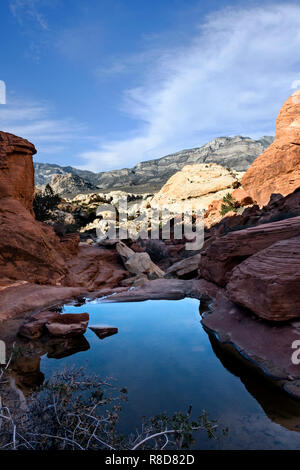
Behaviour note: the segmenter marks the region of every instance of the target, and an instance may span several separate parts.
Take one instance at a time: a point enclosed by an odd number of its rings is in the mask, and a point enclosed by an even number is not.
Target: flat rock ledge
[[[214,284],[202,279],[185,280],[175,279],[155,279],[147,282],[141,286],[133,288],[125,292],[120,292],[108,297],[102,299],[101,302],[128,302],[135,301],[158,300],[179,300],[186,297],[195,298],[203,301],[207,301],[215,298],[219,288]]]
[[[254,315],[248,310],[239,307],[228,299],[224,291],[220,290],[211,310],[203,315],[202,324],[207,333],[216,338],[220,345],[225,347],[231,353],[238,354],[239,358],[249,366],[254,368],[295,399],[300,400],[300,364],[294,364],[292,360],[293,353],[297,359],[296,350],[300,349],[300,322],[295,321],[282,323],[268,322]],[[299,341],[295,348],[295,341]]]

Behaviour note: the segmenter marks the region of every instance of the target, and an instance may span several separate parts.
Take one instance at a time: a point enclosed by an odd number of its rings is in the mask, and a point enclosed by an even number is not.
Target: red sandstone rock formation
[[[209,244],[208,248],[201,253],[201,258],[200,273],[202,277],[219,285],[225,286],[228,280],[230,274],[234,267],[238,265],[247,258],[252,255],[279,241],[300,235],[300,217],[295,217],[289,219],[283,220],[246,229],[231,232],[227,235],[215,239]]]
[[[255,160],[242,179],[242,185],[245,191],[261,206],[267,204],[272,193],[279,193],[284,196],[292,192],[300,186],[300,89],[291,95],[280,110],[276,123],[276,139],[264,153]]]
[[[252,256],[234,268],[227,285],[227,292],[230,299],[238,304],[248,308],[263,318],[274,321],[300,317],[300,236],[283,240],[274,244]]]
[[[34,190],[34,174],[32,156],[36,151],[34,146],[27,141],[18,137],[1,132],[0,137],[0,261],[0,278],[4,277],[16,280],[24,280],[38,283],[51,284],[61,283],[67,272],[67,268],[64,257],[64,250],[60,249],[60,241],[51,228],[44,224],[36,221],[33,215],[32,205]]]
[[[221,220],[205,232],[205,250],[209,244],[217,237],[224,235],[233,230],[252,227],[267,223],[294,217],[300,216],[300,188],[285,197],[273,194],[268,204],[260,209],[258,205],[254,205],[246,208],[241,215],[237,214],[233,216],[228,216],[228,214]]]
[[[34,189],[34,171],[32,161],[32,155],[36,154],[36,150],[33,144],[22,138],[0,131],[0,197],[2,198],[11,197],[18,200],[26,209],[32,213],[32,208]]]
[[[84,286],[88,290],[97,289],[101,286],[106,288],[116,286],[126,273],[117,262],[116,255],[113,263],[111,254],[107,255],[99,248],[97,253],[87,253],[88,249],[81,248],[78,252],[79,234],[58,237],[51,227],[34,219],[32,206],[34,191],[34,175],[32,155],[36,153],[35,147],[26,140],[0,131],[0,279],[19,281],[25,281],[38,284],[74,286]]]

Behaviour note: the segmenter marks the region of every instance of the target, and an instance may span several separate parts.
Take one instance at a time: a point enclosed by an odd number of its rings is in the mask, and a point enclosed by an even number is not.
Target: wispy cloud
[[[217,136],[241,134],[256,137],[265,134],[273,134],[276,115],[280,107],[291,91],[291,83],[299,78],[300,68],[299,52],[300,48],[300,5],[285,3],[238,9],[226,9],[207,17],[204,23],[200,24],[189,45],[161,51],[160,56],[153,61],[151,71],[138,87],[125,91],[121,110],[138,120],[139,124],[128,137],[122,140],[99,141],[98,147],[79,155],[87,161],[85,168],[96,170],[128,166],[145,159],[157,157],[169,152],[202,144]],[[118,67],[111,72],[119,72],[124,70]]]
[[[93,138],[89,136],[88,131],[85,125],[81,124],[70,118],[58,118],[55,111],[49,103],[37,103],[33,101],[27,101],[14,99],[10,98],[5,106],[0,106],[0,129],[23,137],[33,142],[38,150],[39,154],[42,154],[44,158],[48,155],[51,160],[56,155],[60,155],[67,151],[69,147],[81,143],[85,144],[87,141],[91,145]]]
[[[48,28],[47,20],[40,10],[41,0],[10,0],[10,9],[15,18],[17,19],[20,24],[25,24],[23,23],[29,20],[34,22],[39,25],[39,27],[46,31]]]

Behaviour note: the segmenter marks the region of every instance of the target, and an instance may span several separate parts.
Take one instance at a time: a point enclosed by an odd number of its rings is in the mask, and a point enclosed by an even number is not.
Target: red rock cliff
[[[36,153],[35,146],[26,140],[8,133],[0,132],[0,278],[6,278],[41,283],[55,284],[60,282],[67,273],[67,269],[60,241],[51,228],[35,220],[32,207],[34,191],[34,173],[32,155]]]
[[[255,160],[242,179],[242,185],[245,191],[261,206],[267,204],[272,193],[279,193],[284,196],[288,195],[300,186],[300,88],[290,96],[281,109],[277,118],[276,125],[276,139],[264,153]]]

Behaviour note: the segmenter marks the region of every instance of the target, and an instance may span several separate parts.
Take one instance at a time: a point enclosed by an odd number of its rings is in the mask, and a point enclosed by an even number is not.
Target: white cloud
[[[68,118],[58,118],[53,116],[55,113],[49,103],[38,103],[31,101],[18,100],[10,97],[6,105],[0,106],[0,130],[12,133],[23,137],[34,143],[40,154],[51,157],[56,154],[63,155],[71,144],[78,142],[90,141],[92,138],[88,134],[86,127],[72,119]]]
[[[239,9],[226,9],[208,16],[203,24],[199,25],[198,32],[188,45],[162,52],[160,57],[153,64],[152,71],[138,88],[125,90],[123,107],[130,116],[138,119],[140,124],[126,139],[100,142],[98,147],[80,155],[86,160],[86,168],[100,170],[134,165],[138,161],[161,156],[166,153],[189,147],[200,145],[217,136],[241,134],[257,137],[264,134],[274,134],[275,119],[279,109],[291,91],[291,83],[299,77],[300,71],[299,53],[300,49],[300,6],[295,4],[279,3],[271,5]]]

